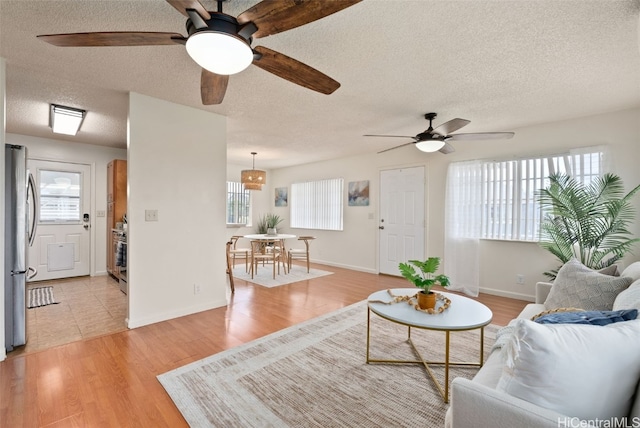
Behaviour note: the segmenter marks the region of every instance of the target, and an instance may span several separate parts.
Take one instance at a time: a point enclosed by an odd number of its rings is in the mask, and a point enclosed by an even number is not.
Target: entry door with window
[[[425,234],[425,176],[424,167],[413,167],[400,169],[381,171],[380,176],[380,208],[379,273],[400,276],[398,264],[413,259],[424,260]]]
[[[28,160],[28,168],[35,177],[39,203],[37,217],[38,226],[33,246],[29,250],[29,260],[31,265],[37,266],[38,274],[35,279],[45,280],[87,275],[90,273],[90,174],[91,170],[90,165],[38,160]]]

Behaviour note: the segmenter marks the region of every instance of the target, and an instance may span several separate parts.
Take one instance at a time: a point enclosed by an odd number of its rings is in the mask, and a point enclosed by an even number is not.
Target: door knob
[[[382,229],[380,230],[384,229],[384,226],[379,226],[379,229]]]

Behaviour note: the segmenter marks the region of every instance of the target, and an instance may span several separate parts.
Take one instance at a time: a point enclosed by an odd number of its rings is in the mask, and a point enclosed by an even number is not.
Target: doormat
[[[57,304],[60,302],[56,302],[53,293],[53,286],[48,286],[44,287],[33,288],[29,289],[29,296],[28,309],[40,307],[53,304]]]

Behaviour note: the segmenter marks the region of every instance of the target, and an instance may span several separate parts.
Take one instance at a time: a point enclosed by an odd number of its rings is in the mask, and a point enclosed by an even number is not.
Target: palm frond
[[[608,174],[593,180],[590,184],[584,185],[570,176],[562,174],[554,174],[549,177],[549,186],[536,192],[537,199],[546,214],[541,227],[539,245],[564,263],[574,257],[587,266],[596,269],[608,266],[621,258],[638,243],[640,239],[630,237],[629,227],[635,219],[636,212],[631,200],[640,189],[640,184],[625,195],[622,180],[616,175]],[[552,271],[544,274],[552,277],[556,273]]]

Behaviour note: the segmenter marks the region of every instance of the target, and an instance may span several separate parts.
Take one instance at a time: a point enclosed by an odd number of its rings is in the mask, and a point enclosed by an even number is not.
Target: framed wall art
[[[288,205],[288,188],[286,187],[281,187],[279,188],[275,188],[275,206],[278,207],[287,207]]]
[[[365,180],[361,181],[348,182],[348,206],[369,206],[369,180]]]

